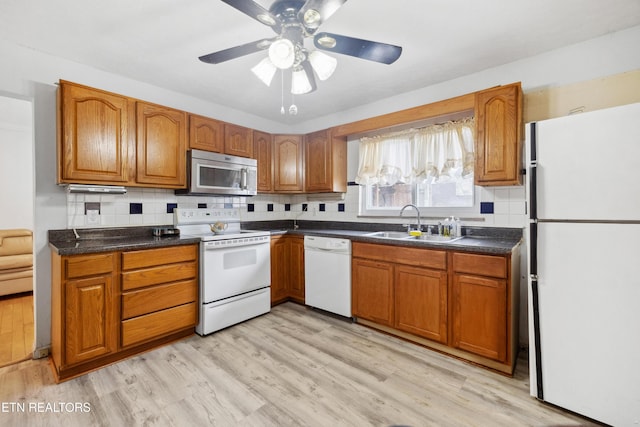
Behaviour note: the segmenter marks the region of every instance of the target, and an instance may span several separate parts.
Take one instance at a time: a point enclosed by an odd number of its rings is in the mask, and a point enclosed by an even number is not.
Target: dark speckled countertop
[[[199,238],[175,236],[157,237],[153,235],[153,229],[158,227],[124,227],[120,228],[88,229],[77,229],[80,239],[76,238],[72,230],[49,230],[49,245],[51,249],[60,255],[73,255],[112,251],[146,249],[200,243]]]
[[[411,247],[454,250],[458,251],[493,254],[506,254],[512,252],[522,241],[522,229],[483,227],[463,227],[463,238],[454,242],[442,243],[408,239],[392,239],[367,236],[367,234],[378,231],[402,231],[403,227],[393,224],[311,221],[298,221],[295,230],[293,221],[289,220],[273,221],[243,222],[242,229],[269,230],[272,235],[287,234],[347,238],[353,241]],[[199,238],[177,236],[155,237],[152,230],[157,227],[125,227],[117,228],[77,229],[80,237],[78,240],[71,229],[49,231],[49,247],[60,255],[72,255],[113,251],[145,249],[199,243]],[[172,226],[159,226],[163,228]]]
[[[510,253],[519,246],[522,240],[522,229],[514,228],[474,227],[462,227],[463,238],[453,242],[433,242],[409,239],[393,239],[367,236],[372,232],[383,231],[404,231],[404,228],[396,224],[309,221],[298,221],[299,228],[293,230],[293,224],[288,224],[288,221],[280,221],[276,223],[266,221],[260,222],[243,223],[243,227],[249,229],[259,229],[270,230],[272,235],[285,234],[322,236],[327,237],[346,238],[352,241],[422,248],[443,249],[467,252],[494,254],[506,254]]]

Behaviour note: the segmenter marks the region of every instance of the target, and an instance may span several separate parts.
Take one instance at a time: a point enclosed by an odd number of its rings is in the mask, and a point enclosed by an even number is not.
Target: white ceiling
[[[640,24],[640,0],[486,0],[482,1],[456,0],[348,0],[320,29],[325,31],[403,46],[402,57],[390,66],[337,54],[338,67],[334,75],[324,82],[318,81],[317,92],[294,97],[300,113],[294,117],[280,115],[281,87],[278,76],[269,88],[254,76],[250,69],[265,56],[267,52],[260,52],[217,65],[206,64],[198,60],[199,56],[274,35],[270,29],[218,0],[1,0],[0,5],[0,37],[16,44],[88,65],[106,71],[207,100],[277,122],[294,124],[390,97]],[[267,10],[273,0],[255,0]],[[291,95],[285,91],[285,106],[291,104]]]

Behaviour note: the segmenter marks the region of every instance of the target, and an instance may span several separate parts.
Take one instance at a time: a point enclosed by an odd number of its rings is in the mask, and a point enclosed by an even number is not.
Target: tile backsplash
[[[259,195],[251,197],[235,197],[191,196],[176,195],[173,190],[129,188],[127,193],[122,195],[67,194],[67,220],[68,228],[118,227],[144,225],[168,225],[173,223],[172,208],[239,208],[243,221],[256,221],[290,219],[309,220],[375,222],[384,223],[403,223],[407,220],[393,217],[378,218],[368,217],[358,217],[359,199],[359,187],[351,184],[342,199],[332,195],[325,199],[308,199],[306,195]],[[525,190],[523,186],[517,187],[476,187],[481,205],[477,207],[477,212],[471,225],[521,228],[525,225],[526,213]],[[93,216],[87,215],[87,204],[91,204]],[[98,218],[94,217],[96,208],[99,212]],[[442,217],[448,216],[443,212]]]

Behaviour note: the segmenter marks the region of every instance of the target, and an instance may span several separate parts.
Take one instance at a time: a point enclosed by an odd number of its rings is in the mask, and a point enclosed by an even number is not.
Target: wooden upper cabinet
[[[304,153],[301,135],[275,135],[273,145],[273,188],[275,192],[296,193],[300,193],[304,191],[303,154]]]
[[[136,105],[137,119],[137,183],[147,184],[169,188],[184,188],[186,184],[186,176],[187,116],[185,112],[153,104],[138,101]]]
[[[521,185],[521,173],[520,175],[521,163],[522,125],[522,92],[520,83],[515,83],[510,85],[502,86],[476,93],[475,113],[476,123],[476,160],[475,181],[477,185],[488,186]]]
[[[254,151],[254,157],[257,161],[257,191],[263,193],[273,192],[273,178],[272,155],[272,136],[268,133],[257,131],[253,131]]]
[[[201,116],[190,114],[189,117],[189,148],[221,153],[224,151],[224,123],[217,120]]]
[[[331,130],[324,130],[305,135],[305,192],[346,192],[347,183],[346,180],[347,154],[346,137],[332,137]]]
[[[129,179],[128,147],[133,133],[131,129],[135,122],[130,116],[133,112],[134,102],[124,97],[61,80],[58,152],[58,183],[126,184]]]
[[[224,138],[224,152],[227,154],[244,157],[253,158],[253,130],[248,128],[231,124],[225,123],[224,128],[225,135]]]

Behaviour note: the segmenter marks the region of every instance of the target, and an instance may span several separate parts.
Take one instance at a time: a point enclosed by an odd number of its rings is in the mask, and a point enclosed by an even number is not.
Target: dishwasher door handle
[[[313,252],[330,253],[339,254],[337,255],[344,254],[350,254],[349,250],[336,249],[332,248],[327,248],[309,247],[305,247],[305,251]]]

